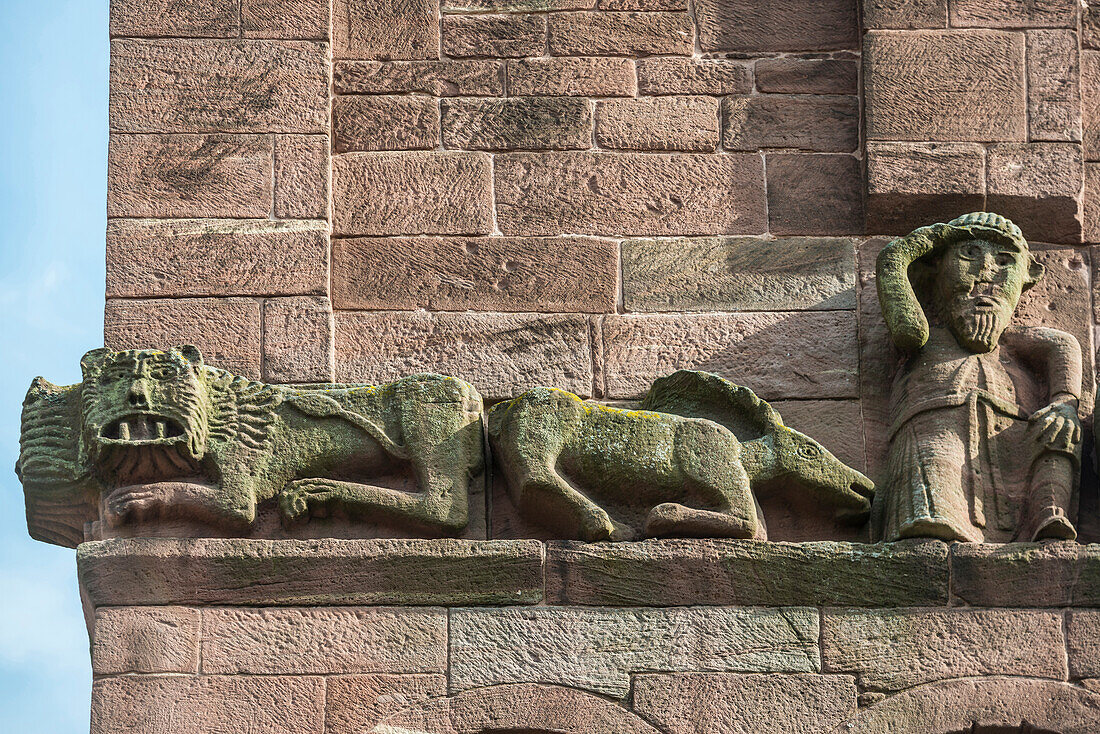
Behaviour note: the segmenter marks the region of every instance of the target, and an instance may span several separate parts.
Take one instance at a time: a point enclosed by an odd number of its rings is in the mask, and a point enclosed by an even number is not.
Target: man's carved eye
[[[996,258],[996,262],[998,266],[1005,267],[1009,266],[1015,262],[1015,258],[1009,253],[1002,252],[997,254]]]
[[[974,260],[979,259],[982,255],[982,249],[980,245],[971,243],[963,246],[961,250],[961,254],[965,259]]]
[[[175,365],[168,363],[160,363],[150,366],[149,373],[151,378],[159,380],[168,379],[176,376],[178,371]]]

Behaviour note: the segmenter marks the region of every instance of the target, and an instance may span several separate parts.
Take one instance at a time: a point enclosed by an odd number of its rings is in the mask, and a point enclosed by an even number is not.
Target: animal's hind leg
[[[612,520],[607,512],[577,490],[551,467],[540,467],[537,471],[521,480],[521,512],[537,518],[544,524],[553,527],[566,536],[591,542],[605,540],[630,540],[634,532],[628,527]]]

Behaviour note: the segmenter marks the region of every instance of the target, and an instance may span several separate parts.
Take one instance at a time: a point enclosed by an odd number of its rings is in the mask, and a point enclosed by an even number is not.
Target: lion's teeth
[[[119,436],[120,440],[130,440],[130,427],[128,421],[120,421],[118,428]]]
[[[162,421],[156,421],[156,432],[157,438],[161,439],[166,438],[167,433],[167,429],[166,422]]]

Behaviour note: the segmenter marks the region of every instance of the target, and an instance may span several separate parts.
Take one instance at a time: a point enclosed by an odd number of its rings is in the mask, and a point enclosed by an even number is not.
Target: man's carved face
[[[1029,278],[1030,255],[1014,245],[977,239],[959,241],[947,246],[940,259],[936,274],[936,293],[948,326],[960,344],[973,352],[984,353],[995,348],[1002,333],[1009,323]]]

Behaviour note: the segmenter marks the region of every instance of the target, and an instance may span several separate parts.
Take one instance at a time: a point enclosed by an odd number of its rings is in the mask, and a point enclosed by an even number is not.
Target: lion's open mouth
[[[184,435],[184,428],[176,421],[167,417],[144,414],[138,414],[129,416],[113,421],[105,426],[101,433],[101,438],[136,444],[151,443],[161,440],[178,438]]]

